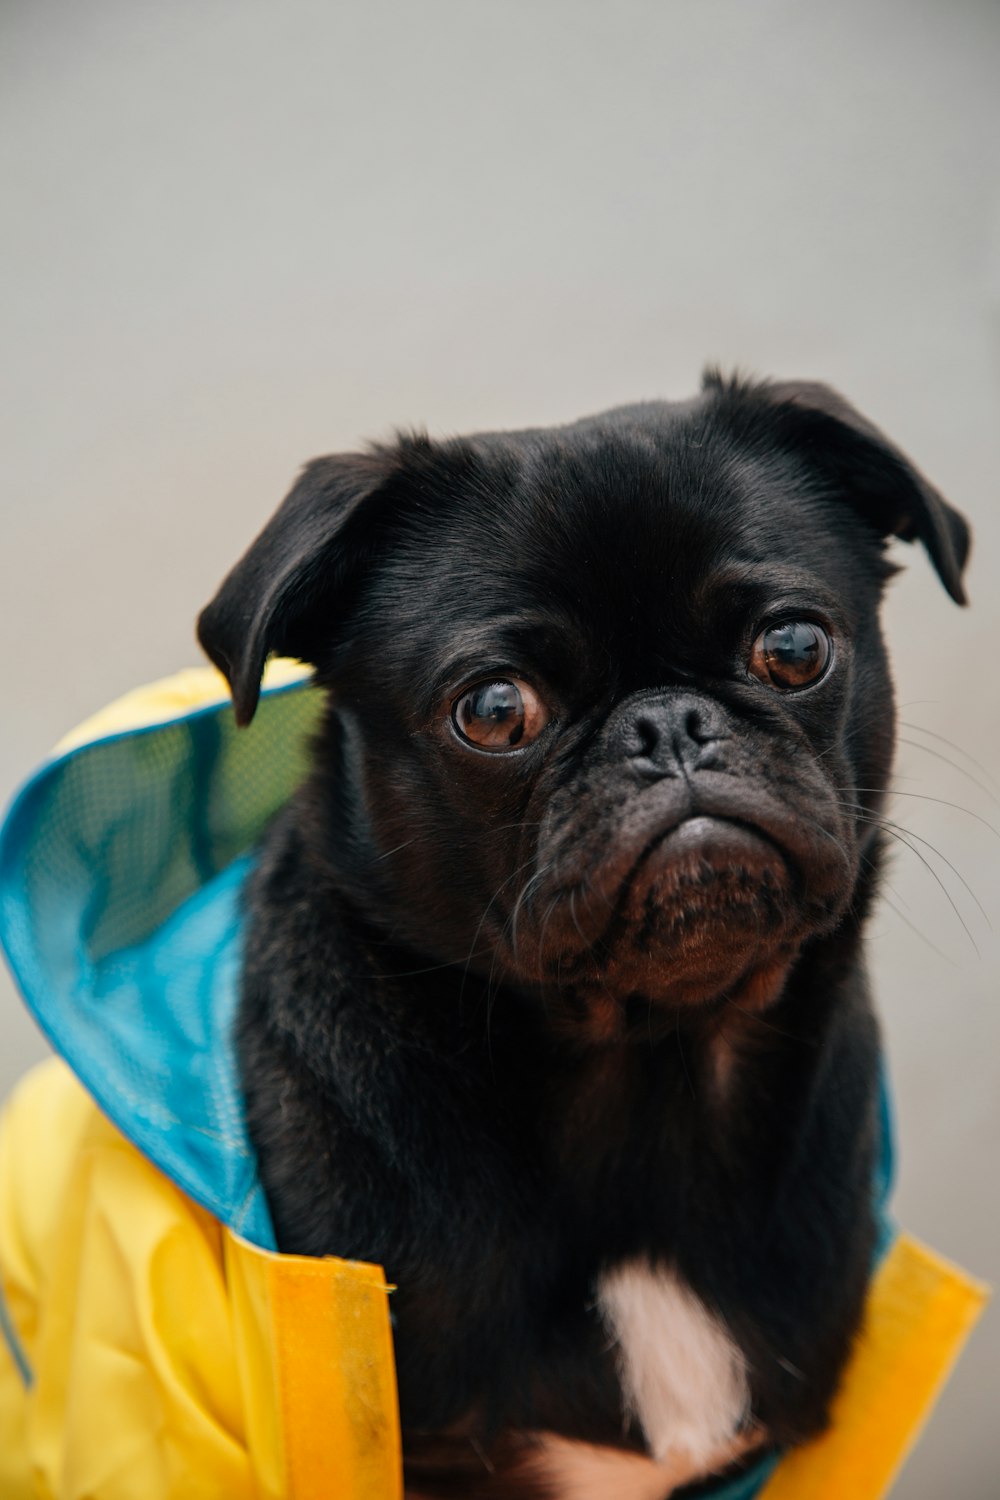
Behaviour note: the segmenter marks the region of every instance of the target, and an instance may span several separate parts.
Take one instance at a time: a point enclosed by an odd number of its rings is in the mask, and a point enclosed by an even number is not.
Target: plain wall
[[[0,13],[0,211],[2,215],[3,493],[0,598],[6,644],[0,791],[8,793],[67,727],[123,690],[197,660],[191,621],[307,457],[414,423],[436,432],[559,421],[635,398],[690,395],[708,358],[762,373],[829,380],[894,436],[977,528],[968,612],[951,606],[923,556],[902,545],[886,612],[905,727],[894,817],[920,841],[897,849],[886,900],[871,928],[871,953],[902,1134],[896,1212],[910,1228],[984,1277],[1000,1278],[997,1172],[1000,947],[976,901],[997,922],[997,824],[1000,517],[998,513],[1000,7],[971,0],[760,0],[478,0],[266,2],[259,0],[7,0]],[[973,1341],[897,1491],[900,1500],[988,1500],[996,1494],[1000,1319],[989,1317]],[[45,1050],[4,976],[0,996],[0,1092]]]

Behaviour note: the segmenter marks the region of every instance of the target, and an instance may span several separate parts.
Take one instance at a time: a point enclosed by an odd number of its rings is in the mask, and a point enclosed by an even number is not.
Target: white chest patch
[[[596,1308],[615,1342],[626,1413],[640,1421],[653,1457],[660,1462],[682,1454],[695,1465],[710,1466],[714,1455],[732,1439],[749,1413],[749,1391],[745,1359],[726,1329],[674,1272],[637,1260],[622,1264],[598,1279]]]

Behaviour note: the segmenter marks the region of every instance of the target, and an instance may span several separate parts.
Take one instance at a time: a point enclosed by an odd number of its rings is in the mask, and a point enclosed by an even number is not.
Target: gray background
[[[910,1228],[985,1277],[1000,1278],[997,1183],[1000,950],[965,881],[997,923],[998,841],[980,820],[1000,821],[987,776],[1000,774],[996,652],[1000,629],[997,394],[1000,389],[1000,201],[996,177],[1000,8],[967,0],[840,0],[840,4],[547,0],[309,3],[6,0],[0,18],[3,254],[3,516],[0,593],[6,640],[0,791],[9,791],[66,728],[123,690],[197,660],[191,620],[306,458],[415,422],[436,431],[557,421],[634,398],[691,394],[707,357],[763,373],[828,379],[889,431],[977,526],[969,612],[953,609],[922,556],[897,547],[909,567],[886,607],[905,728],[895,818],[934,847],[898,848],[887,899],[870,939],[902,1127],[898,1213]],[[988,1500],[996,1494],[1000,1318],[977,1334],[897,1492],[901,1500]],[[44,1050],[4,979],[0,1003],[3,1089]]]

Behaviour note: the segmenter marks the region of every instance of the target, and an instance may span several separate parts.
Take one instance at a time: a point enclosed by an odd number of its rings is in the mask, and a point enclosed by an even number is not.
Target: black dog
[[[631,406],[565,427],[434,442],[421,438],[313,462],[199,620],[201,642],[231,682],[238,721],[253,717],[265,657],[273,650],[309,661],[330,697],[310,779],[269,833],[251,893],[239,1047],[251,1125],[282,1249],[381,1262],[393,1284],[398,1373],[409,1485],[421,1494],[579,1493],[560,1472],[594,1463],[596,1493],[658,1495],[756,1445],[795,1443],[821,1430],[859,1319],[873,1252],[878,1048],[859,943],[880,867],[879,812],[893,754],[894,709],[878,614],[889,534],[922,541],[950,595],[961,603],[967,526],[880,433],[825,386],[726,381],[712,373],[695,401]]]

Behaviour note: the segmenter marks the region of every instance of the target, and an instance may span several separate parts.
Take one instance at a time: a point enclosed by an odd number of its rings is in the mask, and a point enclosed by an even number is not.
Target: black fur
[[[378,1261],[394,1284],[398,1378],[410,1477],[423,1494],[521,1494],[511,1445],[538,1430],[643,1450],[643,1432],[624,1422],[613,1355],[593,1308],[595,1277],[627,1256],[671,1264],[725,1321],[749,1359],[754,1417],[774,1443],[793,1443],[821,1429],[858,1321],[873,1248],[878,1040],[863,973],[860,936],[881,861],[877,819],[893,747],[893,700],[878,619],[887,533],[920,539],[956,600],[969,539],[964,523],[875,429],[824,386],[728,382],[712,373],[696,401],[627,407],[566,427],[431,443],[422,437],[312,464],[200,619],[201,642],[230,678],[240,722],[253,716],[265,654],[274,649],[309,660],[330,697],[310,779],[269,833],[252,887],[239,1042],[249,1116],[282,1249]],[[552,713],[536,742],[497,756],[460,743],[450,706],[468,683],[500,677],[528,680]],[[787,694],[747,674],[751,644],[774,617],[820,620],[835,642],[832,668],[813,687]],[[665,834],[697,814],[695,848],[678,850]]]

